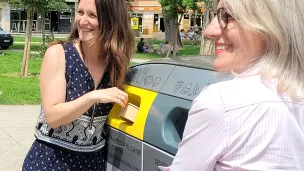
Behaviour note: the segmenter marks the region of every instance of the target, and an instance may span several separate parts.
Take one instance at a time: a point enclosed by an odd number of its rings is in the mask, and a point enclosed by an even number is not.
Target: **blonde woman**
[[[304,78],[304,0],[217,0],[217,14],[205,31],[204,35],[214,40],[216,57],[213,65],[216,70],[222,72],[233,72],[237,78],[230,81],[223,82],[206,87],[193,102],[183,136],[182,140],[179,145],[178,151],[169,171],[267,171],[304,171],[304,105],[303,100]],[[162,168],[168,171],[169,168]]]

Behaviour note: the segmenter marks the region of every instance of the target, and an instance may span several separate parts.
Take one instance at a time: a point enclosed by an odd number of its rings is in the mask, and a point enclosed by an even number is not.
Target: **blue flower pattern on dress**
[[[46,144],[40,143],[42,142],[35,141],[25,159],[22,169],[22,171],[40,171],[38,170],[45,171],[105,171],[105,153],[104,149],[97,152],[91,153],[87,155],[80,155],[74,154],[64,150],[58,149]]]
[[[97,103],[95,106],[95,110],[94,119],[92,125],[93,134],[89,133],[90,118],[93,116],[93,106],[88,109],[85,113],[74,121],[68,124],[55,129],[51,128],[46,122],[44,113],[42,108],[36,127],[35,135],[37,139],[61,147],[74,151],[83,152],[91,152],[99,150],[105,145],[104,134],[104,125],[108,114],[113,107],[113,103]],[[75,46],[72,42],[68,42],[61,45],[64,47],[66,63],[66,70],[65,74],[66,80],[66,102],[72,101],[95,89],[94,81],[88,69],[81,58]],[[109,65],[106,69],[102,78],[96,89],[105,89],[111,87],[110,82]]]

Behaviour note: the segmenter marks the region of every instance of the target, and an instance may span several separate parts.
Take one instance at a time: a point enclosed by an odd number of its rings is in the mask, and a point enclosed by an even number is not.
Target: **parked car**
[[[0,26],[0,47],[3,49],[8,49],[9,47],[9,46],[13,45],[13,37],[10,33],[9,31],[3,30]]]

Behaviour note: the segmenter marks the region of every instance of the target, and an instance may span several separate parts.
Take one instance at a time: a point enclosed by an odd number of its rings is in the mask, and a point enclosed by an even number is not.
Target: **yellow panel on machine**
[[[119,115],[121,108],[119,105],[115,104],[112,109],[108,116],[107,123],[109,125],[128,134],[141,140],[143,140],[144,130],[146,119],[147,119],[148,113],[153,102],[157,95],[157,93],[155,92],[136,87],[127,85],[129,86],[124,87],[126,93],[128,93],[128,102],[138,107],[139,108],[137,116],[134,122],[134,123],[126,121],[127,120],[122,119]]]

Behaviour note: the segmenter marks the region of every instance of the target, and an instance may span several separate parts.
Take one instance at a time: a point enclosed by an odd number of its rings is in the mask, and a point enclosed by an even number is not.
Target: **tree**
[[[46,8],[42,9],[41,9],[37,12],[41,15],[42,25],[41,29],[42,31],[42,43],[40,47],[39,46],[38,55],[39,57],[43,58],[44,55],[48,47],[48,44],[45,43],[49,43],[53,41],[54,41],[53,29],[52,31],[51,29],[51,34],[50,38],[46,38],[45,31],[45,19],[46,11],[50,10],[59,11],[62,9],[66,9],[69,8],[67,4],[63,1],[56,1],[52,3],[47,4],[49,5],[44,7]]]
[[[24,49],[24,53],[22,61],[21,74],[22,77],[26,77],[28,74],[28,70],[30,55],[31,41],[32,33],[32,29],[34,12],[39,12],[46,11],[46,9],[54,4],[63,3],[64,3],[64,0],[11,0],[9,1],[12,6],[19,8],[23,8],[27,10],[27,14],[26,31],[25,45]]]
[[[214,10],[214,4],[213,0],[205,0],[204,14],[203,29],[204,31],[209,24],[211,20],[214,16],[213,12]],[[214,53],[214,42],[209,39],[204,37],[204,35],[202,35],[200,48],[200,52],[199,55],[213,55]]]
[[[129,12],[130,11],[133,11],[131,10],[132,4],[133,1],[134,3],[134,0],[126,0],[126,3],[128,7]]]
[[[48,5],[43,8],[39,9],[38,13],[41,14],[42,26],[42,46],[46,47],[45,42],[45,12],[49,10],[55,10],[59,11],[59,10],[68,8],[68,5],[63,1],[65,0],[58,0],[54,1],[52,3],[48,3]]]
[[[162,5],[162,9],[165,22],[165,29],[166,41],[168,41],[173,48],[173,57],[177,56],[176,55],[176,50],[177,40],[180,39],[179,32],[179,26],[185,13],[189,11],[190,10],[196,10],[199,8],[198,3],[199,2],[203,0],[159,0],[160,4]],[[167,58],[169,54],[168,52],[167,56]]]

